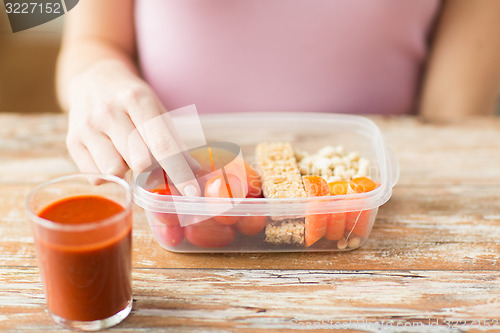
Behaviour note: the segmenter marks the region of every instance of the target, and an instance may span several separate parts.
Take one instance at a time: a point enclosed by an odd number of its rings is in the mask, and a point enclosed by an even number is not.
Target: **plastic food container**
[[[261,252],[346,251],[361,247],[368,238],[380,206],[388,201],[399,176],[399,169],[396,157],[387,146],[379,129],[371,120],[360,116],[322,113],[299,113],[268,112],[260,113],[218,114],[200,116],[206,142],[224,142],[237,145],[244,160],[254,167],[255,146],[262,142],[290,142],[294,148],[313,153],[327,145],[342,145],[346,151],[356,151],[370,162],[370,178],[377,183],[378,187],[370,192],[341,195],[287,199],[247,198],[243,199],[219,198],[192,198],[159,194],[150,192],[164,183],[163,172],[159,166],[147,170],[134,179],[128,179],[132,184],[135,202],[144,209],[156,241],[165,249],[175,252]],[[331,240],[324,237],[310,246],[305,246],[303,229],[304,221],[311,217],[326,217],[331,220],[344,219],[345,229],[342,239]],[[240,222],[221,224],[213,216],[232,221],[243,221],[247,228],[239,228]],[[274,233],[280,234],[273,242]]]

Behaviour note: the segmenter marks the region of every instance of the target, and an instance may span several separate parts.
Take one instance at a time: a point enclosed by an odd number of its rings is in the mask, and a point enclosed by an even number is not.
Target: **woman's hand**
[[[189,196],[200,196],[200,189],[188,162],[183,154],[183,146],[168,115],[152,89],[120,60],[100,60],[70,80],[68,90],[69,128],[66,142],[69,152],[79,168],[83,172],[112,174],[121,177],[130,169],[137,175],[158,160],[169,177],[182,194]]]
[[[183,195],[196,196],[200,194],[199,186],[189,165],[189,157],[179,153],[183,147],[169,117],[154,92],[139,76],[135,67],[134,0],[87,0],[81,2],[65,16],[65,24],[61,49],[58,61],[57,80],[57,90],[60,103],[63,109],[69,112],[69,128],[67,138],[67,146],[72,157],[82,172],[97,172],[116,175],[122,177],[130,167],[136,175],[158,160],[172,181]]]

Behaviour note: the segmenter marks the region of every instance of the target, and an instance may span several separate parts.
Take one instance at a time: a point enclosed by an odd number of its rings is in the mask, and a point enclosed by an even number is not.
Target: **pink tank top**
[[[421,73],[427,53],[428,38],[440,5],[439,0],[401,1],[397,0],[154,0],[136,0],[136,28],[139,65],[145,79],[152,85],[167,109],[174,109],[195,103],[200,113],[251,111],[310,111],[321,112],[402,114],[414,111]]]

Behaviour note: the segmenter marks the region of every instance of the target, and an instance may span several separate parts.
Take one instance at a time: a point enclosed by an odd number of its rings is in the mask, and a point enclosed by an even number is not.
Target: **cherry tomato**
[[[238,198],[245,198],[245,190],[239,178],[233,174],[229,173],[226,173],[226,176],[222,175],[218,175],[211,178],[206,182],[205,189],[204,193],[205,197]],[[239,221],[241,217],[237,216],[214,216],[215,220],[220,223],[226,225],[230,225],[234,224]]]
[[[225,225],[219,223],[213,219],[209,219],[185,227],[185,237],[193,245],[203,248],[220,248],[229,245],[235,237],[236,231],[233,226]]]
[[[179,222],[177,214],[172,213],[168,213],[152,212],[153,218],[158,221],[169,226],[178,226]],[[167,185],[166,189],[164,184],[161,186],[156,188],[150,191],[154,193],[162,195],[172,195],[172,191],[171,190]],[[174,193],[178,193],[177,190],[174,190]],[[178,194],[173,194],[176,195]]]
[[[169,187],[167,185],[166,189],[164,185],[159,187],[158,187],[150,191],[151,192],[156,194],[165,195],[171,195],[171,191]]]
[[[179,222],[177,214],[170,213],[166,213],[152,212],[152,218],[159,222],[168,226],[173,226],[180,225]]]
[[[151,190],[150,191],[150,192],[162,195],[173,195],[177,196],[181,194],[180,193],[175,187],[171,187],[167,185],[169,184],[162,184]]]
[[[248,163],[244,162],[245,169],[247,180],[247,187],[248,189],[247,198],[259,198],[263,196],[261,188],[261,182],[260,177],[257,171],[251,167]]]
[[[241,218],[240,216],[214,216],[214,219],[218,222],[224,225],[232,225],[238,222]]]
[[[240,219],[236,224],[236,228],[240,233],[244,235],[251,236],[255,235],[261,232],[265,228],[267,221],[267,216],[245,216]]]
[[[201,149],[190,151],[191,156],[197,161],[201,169],[194,173],[202,189],[205,187],[206,178],[202,177],[217,170],[224,167],[228,173],[236,173],[240,172],[241,165],[240,161],[228,164],[227,162],[234,159],[234,153],[219,147],[214,146],[209,149]],[[248,190],[247,197],[252,198],[257,197],[255,198],[261,197],[262,193],[261,188],[261,182],[259,173],[243,160],[243,163],[247,178],[247,186]]]
[[[167,225],[165,226],[157,226],[155,229],[156,234],[160,243],[170,247],[174,247],[181,243],[184,238],[184,229],[179,225]]]
[[[215,176],[211,178],[206,182],[205,187],[204,193],[205,197],[237,198],[245,198],[246,195],[244,187],[239,178],[235,175],[230,173],[226,173],[225,176],[223,174]]]

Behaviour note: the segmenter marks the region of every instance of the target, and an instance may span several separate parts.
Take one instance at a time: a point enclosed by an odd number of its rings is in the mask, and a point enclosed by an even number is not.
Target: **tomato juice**
[[[127,307],[132,300],[131,279],[132,216],[130,207],[126,209],[116,202],[99,195],[80,195],[62,199],[52,203],[37,213],[38,217],[47,220],[33,225],[38,258],[46,294],[48,308],[53,315],[72,321],[93,321],[109,318]]]

